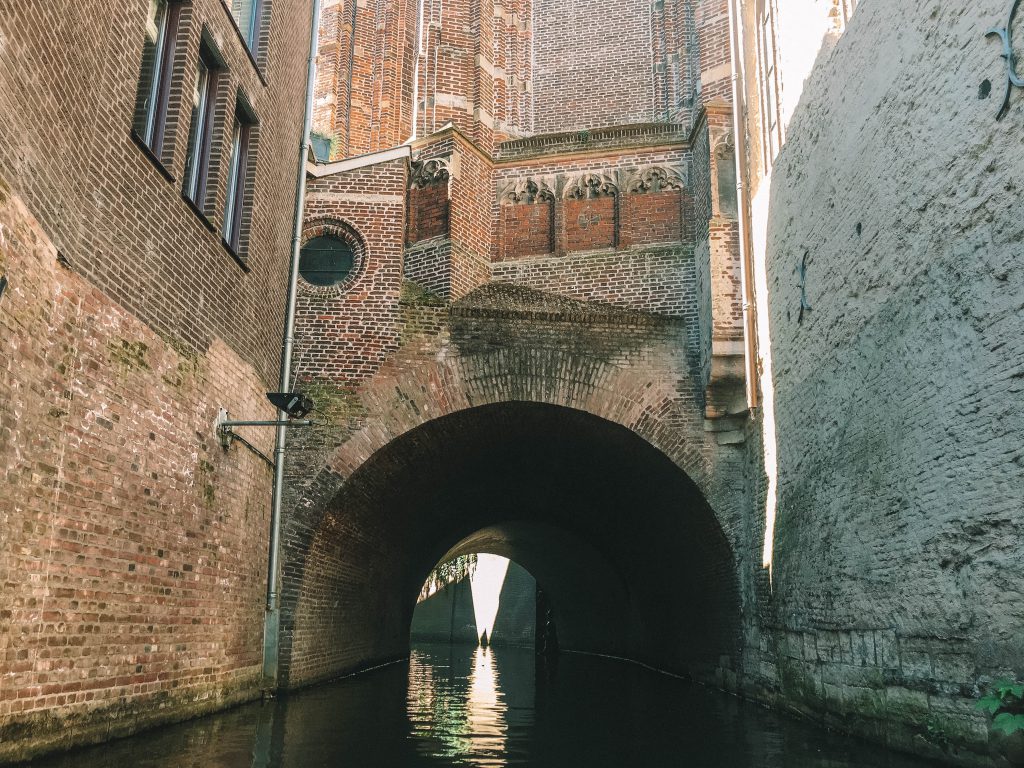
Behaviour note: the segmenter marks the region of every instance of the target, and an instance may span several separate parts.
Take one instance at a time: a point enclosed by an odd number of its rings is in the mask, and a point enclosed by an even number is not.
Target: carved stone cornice
[[[685,190],[687,183],[685,172],[677,168],[655,165],[635,170],[630,174],[627,180],[625,190],[627,194],[642,194],[673,190]]]
[[[410,188],[419,189],[436,184],[447,183],[450,177],[450,167],[447,158],[432,158],[424,160],[415,160],[411,162],[411,169]]]
[[[613,179],[604,174],[589,172],[570,178],[565,185],[562,197],[566,199],[591,199],[610,196],[614,197],[619,194],[619,190]]]
[[[556,199],[554,190],[555,184],[553,178],[543,177],[525,177],[512,180],[502,189],[499,195],[500,204],[505,205],[531,204],[539,202],[552,202]]]

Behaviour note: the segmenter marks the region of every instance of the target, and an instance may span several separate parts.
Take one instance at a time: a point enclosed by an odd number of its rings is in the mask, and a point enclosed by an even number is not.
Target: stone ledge
[[[683,125],[672,123],[640,123],[587,130],[544,134],[503,142],[495,148],[495,161],[518,160],[540,156],[601,149],[631,148],[669,144],[688,145],[688,134]]]
[[[452,306],[450,312],[453,317],[522,318],[556,321],[582,321],[607,325],[620,325],[660,327],[685,325],[682,319],[615,307],[610,305],[572,299],[511,283],[491,283],[470,294]]]

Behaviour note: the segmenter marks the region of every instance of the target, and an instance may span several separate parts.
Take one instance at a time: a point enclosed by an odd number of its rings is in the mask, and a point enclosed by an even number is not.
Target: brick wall
[[[718,560],[720,535],[737,547],[743,535],[737,486],[743,472],[728,473],[742,453],[719,445],[704,430],[685,320],[671,320],[575,302],[508,285],[486,286],[451,306],[420,302],[407,293],[402,302],[401,345],[373,377],[331,402],[330,427],[319,438],[325,449],[316,463],[293,451],[289,462],[295,477],[287,516],[283,663],[289,686],[300,685],[404,652],[412,608],[426,572],[464,534],[504,520],[502,485],[513,475],[523,492],[553,494],[563,501],[544,507],[576,533],[565,541],[546,529],[534,536],[506,533],[508,541],[519,542],[518,559],[559,597],[555,605],[581,606],[565,626],[576,647],[603,648],[709,671],[707,651],[729,648],[732,571],[730,558]],[[621,424],[649,440],[681,467],[710,498],[721,531],[653,536],[645,541],[702,541],[711,548],[684,560],[694,569],[674,606],[691,605],[694,616],[720,615],[723,633],[698,633],[692,644],[676,642],[687,633],[668,628],[643,639],[592,631],[594,611],[617,612],[611,562],[626,555],[608,544],[619,535],[598,501],[579,504],[560,494],[560,480],[505,461],[505,450],[548,467],[542,447],[553,435],[580,434],[555,412],[536,416],[499,410],[511,401],[556,403]],[[640,481],[639,487],[659,489],[658,509],[679,509],[669,498],[680,486],[667,481]],[[642,528],[683,520],[674,514],[644,516]],[[473,408],[494,402],[498,411],[474,423]],[[566,457],[580,457],[582,444],[551,448]],[[591,462],[570,460],[562,467],[573,477]],[[611,538],[599,544],[581,531],[605,529]],[[563,479],[574,494],[592,486],[580,479]],[[597,583],[608,588],[584,589],[571,574],[585,574],[590,587]],[[657,590],[647,594],[663,609],[666,602]],[[544,423],[543,440],[528,425]],[[489,449],[473,447],[486,433]],[[592,444],[610,445],[603,439],[591,434]],[[690,614],[683,607],[669,623]]]
[[[729,26],[729,0],[694,0],[694,21],[698,51],[696,64],[697,70],[692,76],[699,84],[694,84],[699,93],[694,103],[695,107],[719,100],[732,103],[731,56],[731,42]]]
[[[619,241],[623,247],[680,241],[684,239],[684,208],[688,195],[681,189],[660,189],[648,191],[644,194],[628,194],[624,196],[620,205],[621,222]]]
[[[494,280],[513,282],[541,290],[653,312],[682,315],[695,310],[691,232],[684,224],[690,197],[685,180],[690,157],[687,145],[636,148],[632,130],[624,131],[615,147],[610,129],[595,136],[594,147],[587,152],[587,140],[570,134],[541,143],[533,139],[502,146],[495,171],[497,203],[494,213],[495,240],[492,271]]]
[[[418,242],[405,248],[403,256],[403,277],[417,286],[440,297],[448,297],[451,291],[451,277],[452,245],[450,238],[443,236]]]
[[[322,6],[314,101],[314,129],[334,140],[333,151],[335,159],[369,153],[398,145],[408,137],[412,125],[411,104],[417,12],[417,3],[413,0],[389,0],[385,2],[364,3],[339,0],[326,0]]]
[[[2,457],[0,511],[6,533],[0,559],[4,637],[0,658],[0,759],[22,758],[49,749],[125,735],[141,727],[201,713],[257,696],[261,680],[261,643],[271,479],[270,467],[238,445],[224,452],[212,431],[219,406],[240,417],[273,418],[273,410],[263,396],[268,381],[218,339],[201,354],[158,334],[86,280],[58,264],[56,247],[17,199],[0,186],[0,269],[11,281],[0,302],[0,453]],[[268,453],[273,433],[248,431],[245,436]]]
[[[7,85],[0,95],[0,172],[37,218],[71,266],[99,286],[113,299],[154,327],[199,352],[218,336],[272,379],[279,363],[279,343],[272,329],[280,327],[286,281],[293,194],[282,181],[295,177],[306,66],[290,53],[303,48],[309,29],[286,20],[306,18],[310,0],[274,0],[264,75],[274,87],[265,86],[243,47],[231,18],[219,0],[196,0],[183,16],[181,58],[173,83],[167,145],[160,168],[129,138],[147,3],[140,2],[102,2],[70,10],[56,36],[46,9],[37,4],[21,4],[0,22],[6,42],[0,54],[0,77]],[[191,85],[203,24],[208,27],[228,65],[220,92],[222,109],[234,110],[234,92],[243,91],[261,122],[253,182],[252,233],[243,266],[223,248],[220,235],[226,193],[230,119],[218,120],[211,163],[211,193],[205,221],[180,196],[189,116],[181,102]],[[22,89],[26,68],[38,74],[38,88]]]
[[[409,192],[409,219],[407,240],[411,244],[430,238],[449,235],[449,199],[447,177],[430,183],[425,186],[414,186]]]
[[[534,0],[534,132],[541,133],[658,120],[652,71],[651,4],[643,0],[631,0],[611,5],[593,0]]]
[[[673,0],[652,4],[638,0],[612,5],[561,0],[505,0],[487,7],[465,1],[424,0],[422,27],[417,31],[417,4],[411,0],[387,0],[363,5],[331,0],[323,10],[314,126],[322,133],[336,138],[336,157],[352,156],[398,145],[410,136],[426,136],[442,130],[450,122],[487,153],[503,140],[526,135],[655,121],[691,123],[703,102],[731,98],[728,15],[726,0]]]
[[[500,206],[498,228],[502,248],[495,258],[499,261],[530,256],[550,255],[555,251],[554,222],[554,214],[555,202],[553,198],[546,199],[534,197],[520,204]]]
[[[213,421],[222,405],[237,415],[268,418],[273,412],[262,393],[276,385],[305,74],[302,52],[308,44],[309,0],[274,0],[253,62],[228,11],[218,0],[195,0],[182,8],[163,150],[154,158],[130,137],[148,2],[110,0],[63,8],[58,25],[44,3],[15,3],[0,15],[0,272],[10,283],[0,302],[0,462],[4,490],[0,503],[7,538],[0,554],[4,629],[0,657],[0,760],[103,738],[224,706],[258,694],[271,474],[263,462],[237,445],[225,454],[213,437]],[[195,209],[181,197],[192,82],[203,35],[223,56],[224,70],[217,93],[208,195]],[[243,218],[240,253],[231,253],[221,242],[232,114],[241,91],[259,120],[247,189],[252,213]],[[269,434],[246,435],[266,450]]]
[[[401,288],[408,168],[407,159],[400,158],[309,181],[305,213],[306,238],[315,236],[325,224],[351,242],[358,255],[358,265],[349,279],[339,286],[322,288],[301,282],[296,307],[296,320],[299,337],[293,371],[297,377],[325,377],[340,382],[357,382],[373,374],[397,343],[397,305]]]
[[[399,161],[341,171],[319,168],[306,214],[311,227],[329,215],[343,220],[366,241],[364,269],[380,272],[339,292],[302,298],[298,334],[308,342],[298,378],[326,412],[326,425],[289,437],[282,669],[287,685],[297,686],[404,653],[414,597],[425,574],[459,536],[492,523],[478,501],[502,477],[475,463],[476,447],[456,453],[478,437],[470,410],[485,403],[544,402],[597,414],[644,437],[693,479],[715,509],[717,524],[692,535],[747,551],[745,449],[728,446],[704,423],[706,392],[700,360],[711,358],[712,312],[702,313],[702,286],[714,291],[708,234],[713,215],[711,144],[703,136],[704,223],[699,225],[690,177],[692,84],[699,71],[691,45],[699,33],[692,3],[669,3],[652,19],[649,6],[624,6],[621,35],[609,40],[604,23],[566,36],[564,15],[584,17],[588,9],[546,6],[535,13],[536,30],[526,21],[528,6],[504,3],[491,16],[472,5],[428,2],[424,6],[429,29],[420,64],[418,140],[411,142],[411,176],[398,180]],[[658,639],[593,634],[594,617],[631,611],[611,561],[623,554],[552,530],[494,534],[523,544],[524,564],[558,583],[556,601],[569,611],[567,635],[578,646],[665,660],[734,686],[739,664],[723,634],[680,643],[684,615],[719,615],[732,628],[737,600],[731,556],[703,560],[688,573],[685,603]],[[586,130],[514,138],[536,98],[548,99],[539,131],[588,126]],[[519,431],[530,415],[500,411],[489,424],[490,434]],[[477,507],[435,508],[432,500],[439,494],[476,494]],[[526,78],[531,37],[537,66],[551,81],[545,95]],[[579,52],[599,38],[602,53],[600,73]],[[406,519],[404,499],[415,499],[420,511]],[[380,224],[399,221],[408,210],[405,231]],[[697,231],[704,232],[704,251],[695,251]],[[441,481],[457,468],[464,481]],[[554,489],[560,480],[550,477],[539,484]],[[586,586],[568,572],[588,574]],[[580,507],[567,499],[563,514]],[[415,465],[416,479],[400,473]]]
[[[491,159],[465,137],[457,133],[453,137],[453,163],[456,167],[452,188],[453,217],[451,230],[452,246],[452,299],[464,296],[490,279],[489,261],[493,246],[492,202],[493,198],[493,166]]]

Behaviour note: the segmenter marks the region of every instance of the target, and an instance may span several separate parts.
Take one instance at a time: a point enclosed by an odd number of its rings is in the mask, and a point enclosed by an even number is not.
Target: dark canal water
[[[101,766],[160,768],[245,768],[341,766],[355,768],[416,768],[432,766],[546,766],[561,768],[919,768],[927,764],[780,717],[730,697],[619,661],[562,654],[553,666],[537,665],[531,652],[509,649],[477,649],[455,646],[420,646],[408,663],[396,664],[329,685],[313,688],[272,704],[252,705],[31,765],[49,768],[97,768]]]

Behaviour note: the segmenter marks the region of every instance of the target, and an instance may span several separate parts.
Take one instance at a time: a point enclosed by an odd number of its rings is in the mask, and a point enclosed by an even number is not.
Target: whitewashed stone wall
[[[973,696],[994,676],[1024,674],[1024,202],[1024,89],[1014,89],[1009,115],[996,122],[1007,76],[1000,45],[983,31],[1005,22],[1009,0],[962,3],[862,0],[844,36],[821,53],[796,105],[772,177],[767,212],[767,280],[778,441],[778,499],[771,596],[766,604],[760,663],[747,661],[765,687],[806,712],[898,745],[964,764],[987,764],[994,749],[984,717],[973,712]],[[808,311],[801,322],[798,265],[806,253]],[[1024,17],[1016,33],[1024,44]]]

